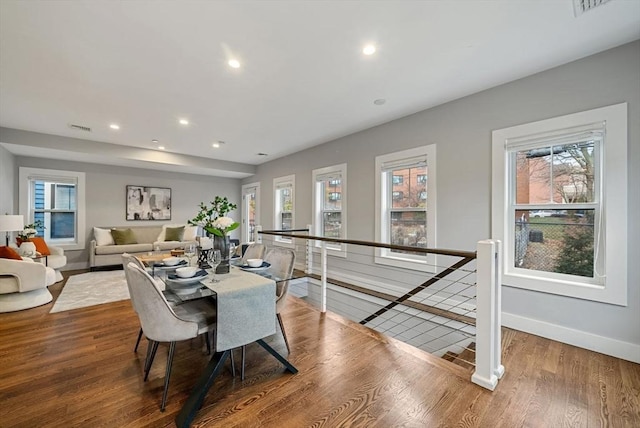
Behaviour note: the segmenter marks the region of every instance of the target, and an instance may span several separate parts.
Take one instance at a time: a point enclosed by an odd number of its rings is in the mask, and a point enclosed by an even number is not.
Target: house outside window
[[[494,131],[493,136],[494,179],[493,184],[492,220],[493,238],[504,241],[504,283],[510,286],[610,303],[626,304],[626,261],[624,245],[626,234],[626,162],[615,162],[616,159],[626,159],[626,103]]]
[[[345,239],[346,235],[346,164],[340,164],[335,166],[313,170],[313,185],[314,233],[320,236],[335,238]],[[344,245],[327,243],[327,248],[336,254],[345,255],[346,249]],[[315,243],[318,248],[320,243]]]
[[[20,209],[25,215],[25,223],[39,222],[44,226],[38,229],[38,235],[44,238],[47,243],[69,249],[81,249],[85,247],[84,238],[85,234],[84,185],[85,177],[84,173],[30,168],[20,168]]]
[[[422,248],[434,248],[436,240],[435,185],[435,174],[436,166],[435,145],[430,145],[376,157],[376,240],[390,244]],[[431,272],[434,268],[435,256],[410,251],[394,249],[376,249],[375,263],[384,264]]]
[[[274,178],[274,228],[277,230],[290,230],[294,228],[294,202],[295,174],[289,176]],[[275,236],[275,242],[280,243],[291,244],[293,240],[287,237]]]

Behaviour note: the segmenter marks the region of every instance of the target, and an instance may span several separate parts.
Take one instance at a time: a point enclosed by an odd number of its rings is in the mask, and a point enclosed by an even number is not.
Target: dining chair
[[[124,253],[121,255],[123,268],[130,296],[132,295],[131,284],[129,277],[129,269],[128,271],[127,266],[130,262],[137,266],[142,270],[146,272],[146,269],[142,262],[136,257],[128,253]],[[134,349],[136,353],[143,334],[143,330],[141,326],[138,333],[137,340]],[[131,303],[137,315],[138,311],[135,301],[132,297]]]
[[[280,247],[274,247],[267,252],[264,258],[265,261],[271,264],[270,271],[273,275],[282,278],[291,278],[295,262],[295,253],[292,249]],[[289,286],[289,279],[276,282],[276,315],[287,349],[290,354],[290,348],[282,319],[281,313],[285,307]]]
[[[270,264],[269,272],[275,277],[284,278],[288,278],[281,281],[276,281],[276,318],[278,322],[287,348],[287,352],[290,353],[290,348],[281,315],[282,310],[284,309],[289,287],[289,279],[292,275],[295,262],[295,253],[292,249],[280,247],[275,247],[266,252],[264,260]],[[246,346],[242,346],[241,369],[241,379],[244,380],[245,358]]]
[[[184,305],[173,307],[169,304],[148,273],[132,262],[127,265],[128,278],[131,282],[130,290],[132,303],[136,309],[144,334],[153,345],[148,347],[144,378],[146,382],[159,342],[168,342],[169,346],[161,408],[164,412],[166,402],[171,371],[176,342],[195,338],[202,334],[208,334],[215,330],[215,323],[216,313],[200,303],[194,306]]]
[[[266,251],[266,245],[258,243],[253,243],[248,246],[245,251],[242,257],[241,261],[244,266],[248,259],[263,259]]]

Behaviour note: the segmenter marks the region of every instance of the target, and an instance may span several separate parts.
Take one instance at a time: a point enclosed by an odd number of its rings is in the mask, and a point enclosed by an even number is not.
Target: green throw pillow
[[[182,241],[184,233],[184,226],[180,226],[182,227],[174,227],[176,228],[167,227],[165,231],[165,241]]]
[[[137,244],[136,238],[132,230],[129,228],[127,229],[112,229],[111,232],[113,238],[116,245],[120,245]]]

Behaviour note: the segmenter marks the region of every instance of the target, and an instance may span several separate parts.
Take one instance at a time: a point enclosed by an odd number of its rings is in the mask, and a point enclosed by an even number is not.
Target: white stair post
[[[477,250],[477,274],[476,297],[476,364],[475,371],[471,378],[472,382],[493,391],[504,372],[504,367],[500,364],[501,344],[501,306],[500,255],[499,251],[501,247],[499,241],[486,240],[478,242]]]
[[[321,297],[320,308],[322,313],[326,313],[326,307],[327,285],[327,254],[326,241],[322,241],[321,244]]]

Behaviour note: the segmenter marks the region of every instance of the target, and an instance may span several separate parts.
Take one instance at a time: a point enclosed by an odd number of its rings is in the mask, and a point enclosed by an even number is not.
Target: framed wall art
[[[126,185],[126,220],[171,220],[171,189],[167,188]]]

